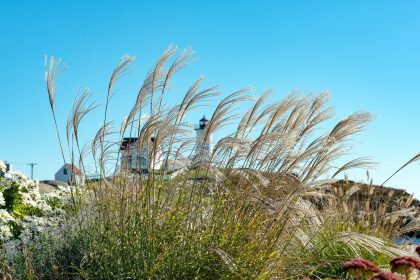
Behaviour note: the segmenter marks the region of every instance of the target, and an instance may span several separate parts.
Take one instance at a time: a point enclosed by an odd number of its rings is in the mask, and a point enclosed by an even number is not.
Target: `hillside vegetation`
[[[412,236],[418,236],[419,232],[416,225],[420,212],[420,201],[414,198],[413,196],[402,189],[391,188],[377,185],[360,183],[348,180],[341,180],[332,184],[330,189],[326,191],[333,195],[334,199],[347,196],[343,203],[343,207],[347,208],[346,211],[351,211],[356,219],[363,220],[370,219],[375,217],[383,217],[382,221],[375,219],[375,223],[380,223],[382,224],[379,228],[384,234],[388,234],[391,239],[394,236],[401,236],[405,235]],[[383,231],[385,226],[388,231]]]

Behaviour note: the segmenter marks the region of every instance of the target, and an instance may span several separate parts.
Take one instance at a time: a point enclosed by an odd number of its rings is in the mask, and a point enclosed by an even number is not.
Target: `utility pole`
[[[26,165],[30,165],[31,167],[31,180],[33,180],[33,170],[35,165],[37,165],[37,163],[29,163]]]

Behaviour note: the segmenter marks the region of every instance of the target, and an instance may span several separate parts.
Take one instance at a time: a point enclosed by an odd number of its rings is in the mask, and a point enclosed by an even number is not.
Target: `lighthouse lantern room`
[[[196,157],[201,159],[202,160],[209,160],[210,158],[211,149],[211,145],[212,137],[210,133],[207,138],[208,139],[203,139],[205,138],[204,133],[205,128],[208,123],[208,121],[204,115],[203,118],[199,120],[199,126],[195,129],[196,133]]]

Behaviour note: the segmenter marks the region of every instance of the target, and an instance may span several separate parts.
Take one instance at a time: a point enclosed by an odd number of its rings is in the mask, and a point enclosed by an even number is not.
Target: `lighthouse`
[[[199,120],[199,124],[197,128],[195,128],[196,134],[196,153],[194,162],[195,161],[210,161],[212,136],[210,133],[207,138],[208,139],[203,139],[205,138],[204,131],[205,133],[205,128],[208,123],[208,121],[204,115],[203,118]]]

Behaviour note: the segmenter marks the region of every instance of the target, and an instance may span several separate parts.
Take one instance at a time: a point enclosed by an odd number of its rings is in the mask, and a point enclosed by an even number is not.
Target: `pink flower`
[[[408,280],[413,268],[414,269],[419,269],[420,271],[420,259],[410,256],[401,256],[403,257],[398,257],[391,260],[390,265],[391,263],[391,271],[394,272],[400,273],[400,274],[405,276]]]
[[[402,268],[413,268],[420,269],[420,259],[410,256],[401,256],[403,257],[399,257],[392,259],[390,263],[392,267],[392,270],[393,272],[398,270]]]
[[[354,260],[347,261],[344,265],[344,271],[349,273],[357,278],[364,278],[372,275],[376,273],[380,272],[380,269],[374,264],[368,260],[360,259],[352,259]]]
[[[380,272],[376,274],[371,278],[368,280],[401,280],[401,278],[397,275],[390,272]]]

